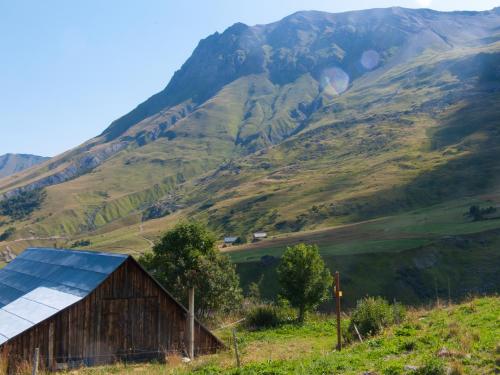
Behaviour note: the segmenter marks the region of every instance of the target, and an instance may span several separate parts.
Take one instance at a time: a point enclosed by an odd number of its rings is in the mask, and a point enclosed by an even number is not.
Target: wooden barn
[[[26,250],[0,271],[0,351],[7,353],[10,362],[32,361],[35,348],[39,348],[41,366],[47,369],[61,369],[111,363],[117,361],[135,361],[165,358],[166,353],[186,354],[188,345],[188,311],[179,303],[131,257],[126,255],[66,250],[33,248]],[[195,354],[212,353],[223,347],[223,343],[201,324],[195,320],[194,348]]]

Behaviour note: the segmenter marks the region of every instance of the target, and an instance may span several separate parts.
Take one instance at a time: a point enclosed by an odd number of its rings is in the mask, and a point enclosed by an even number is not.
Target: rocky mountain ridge
[[[46,189],[48,194],[40,212],[34,214],[33,221],[18,224],[36,233],[78,235],[110,225],[114,228],[147,218],[158,218],[165,215],[188,215],[211,221],[217,229],[239,231],[251,228],[272,228],[286,231],[344,220],[355,220],[378,213],[380,191],[402,188],[395,210],[416,204],[405,185],[430,173],[438,173],[440,166],[497,152],[492,142],[495,138],[494,121],[499,82],[500,12],[496,9],[484,12],[449,12],[389,8],[333,14],[321,12],[299,12],[272,24],[251,26],[238,23],[201,41],[189,58],[164,89],[112,124],[100,135],[34,169],[0,181],[0,194],[5,200],[32,189]],[[462,178],[463,192],[468,194],[481,190],[472,186],[480,167]],[[371,173],[378,169],[392,177],[376,183]],[[298,194],[296,206],[286,202],[283,195]],[[322,208],[309,212],[316,200],[336,209]],[[421,204],[435,201],[435,187],[427,186],[429,199]],[[480,134],[489,134],[489,142]],[[347,213],[339,216],[332,211]]]

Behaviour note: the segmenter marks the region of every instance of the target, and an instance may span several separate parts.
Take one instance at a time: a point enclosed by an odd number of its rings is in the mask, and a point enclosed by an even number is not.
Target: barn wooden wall
[[[82,365],[93,365],[124,361],[143,360],[159,358],[159,352],[182,352],[187,350],[187,312],[165,292],[137,264],[133,259],[129,258],[97,288],[91,294],[81,301],[9,341],[5,347],[11,360],[23,360],[30,361],[35,347],[40,347],[41,363],[49,369],[56,368],[56,364]],[[200,324],[195,321],[195,354],[212,353],[223,347],[222,343]]]

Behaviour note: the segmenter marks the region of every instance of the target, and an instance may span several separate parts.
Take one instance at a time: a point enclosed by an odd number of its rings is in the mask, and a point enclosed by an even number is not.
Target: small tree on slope
[[[152,252],[146,254],[139,259],[142,265],[175,297],[186,305],[188,297],[189,288],[196,287],[196,309],[198,316],[206,319],[212,312],[226,312],[238,307],[241,301],[242,296],[238,277],[235,271],[235,267],[226,255],[221,254],[217,248],[215,236],[203,225],[191,222],[178,224],[175,228],[167,232],[154,247]]]
[[[298,309],[298,321],[303,323],[306,312],[315,308],[322,302],[328,298],[328,291],[332,284],[332,277],[329,271],[326,267],[319,253],[317,246],[304,244],[300,244],[293,247],[288,247],[285,252],[278,267],[278,274],[282,292],[282,296],[286,298],[292,306]]]

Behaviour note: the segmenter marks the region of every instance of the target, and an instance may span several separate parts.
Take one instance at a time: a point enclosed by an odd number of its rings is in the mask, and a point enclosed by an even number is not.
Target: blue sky
[[[251,25],[276,21],[295,11],[313,9],[334,12],[378,7],[401,6],[412,8],[427,7],[439,10],[485,10],[500,5],[498,0],[387,0],[366,1],[362,0],[339,1],[333,0],[253,0],[249,1],[221,0],[135,0],[42,0],[0,0],[0,155],[7,152],[26,153],[53,156],[75,146],[100,133],[115,119],[129,111],[153,94],[163,89],[172,75],[189,56],[199,40],[217,31],[222,31],[237,21]]]

